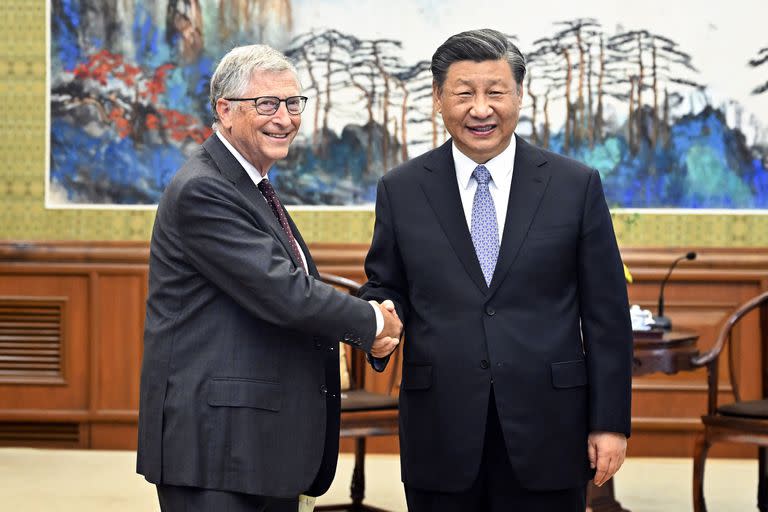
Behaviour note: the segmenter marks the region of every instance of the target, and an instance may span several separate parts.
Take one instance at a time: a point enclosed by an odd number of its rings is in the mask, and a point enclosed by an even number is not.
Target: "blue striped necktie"
[[[489,183],[492,179],[489,170],[483,165],[477,165],[472,175],[477,183],[471,214],[471,238],[487,285],[490,286],[497,261],[499,252],[499,237],[495,206],[489,190]]]

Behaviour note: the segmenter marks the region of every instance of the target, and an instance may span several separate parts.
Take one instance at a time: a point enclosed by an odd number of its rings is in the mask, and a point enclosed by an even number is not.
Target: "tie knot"
[[[263,178],[258,184],[258,187],[264,196],[268,197],[274,195],[274,189],[271,184],[267,178]]]
[[[478,165],[473,172],[473,175],[478,184],[483,185],[487,185],[491,180],[491,176],[489,170],[483,165]]]

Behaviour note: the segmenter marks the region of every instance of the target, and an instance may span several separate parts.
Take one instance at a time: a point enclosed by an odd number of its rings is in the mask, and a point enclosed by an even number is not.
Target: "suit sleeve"
[[[245,200],[227,181],[210,178],[197,178],[189,181],[179,193],[176,216],[182,245],[189,261],[198,271],[249,312],[265,321],[281,327],[330,336],[369,352],[374,338],[376,325],[374,312],[367,302],[338,291],[306,274],[303,269],[294,267],[271,232],[262,228],[258,220],[241,202]]]
[[[391,300],[394,304],[398,315],[404,325],[406,325],[409,308],[407,300],[407,283],[403,265],[399,251],[387,187],[383,178],[378,185],[375,211],[376,217],[372,242],[365,261],[365,269],[367,281],[360,289],[359,296],[366,300],[374,300],[378,301]],[[380,372],[384,370],[390,357],[374,358],[369,355],[369,361],[374,369]]]
[[[585,196],[578,259],[578,283],[582,333],[588,370],[590,407],[589,414],[590,431],[619,432],[629,436],[631,421],[631,380],[633,344],[625,277],[609,211],[606,203],[599,175],[594,169],[590,176]]]

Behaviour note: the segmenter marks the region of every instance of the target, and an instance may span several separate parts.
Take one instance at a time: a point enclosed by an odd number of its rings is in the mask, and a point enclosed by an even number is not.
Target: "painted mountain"
[[[144,0],[54,0],[51,4],[50,167],[48,186],[48,206],[151,206],[157,202],[166,184],[191,152],[211,133],[207,86],[217,59],[235,45],[262,41],[282,49],[297,65],[310,104],[303,115],[302,134],[296,139],[288,159],[277,164],[270,174],[286,204],[347,206],[373,203],[377,181],[389,168],[446,140],[447,134],[432,104],[429,62],[406,62],[401,42],[396,39],[366,39],[331,28],[315,29],[294,36],[291,0],[175,0],[152,2]],[[768,209],[768,134],[760,118],[745,111],[736,100],[720,101],[700,79],[693,57],[667,36],[642,29],[608,31],[591,17],[555,23],[551,34],[521,48],[528,61],[523,114],[517,132],[533,143],[586,162],[600,171],[611,207]],[[745,66],[768,69],[768,47],[743,57]],[[751,94],[768,93],[768,82],[756,85]]]

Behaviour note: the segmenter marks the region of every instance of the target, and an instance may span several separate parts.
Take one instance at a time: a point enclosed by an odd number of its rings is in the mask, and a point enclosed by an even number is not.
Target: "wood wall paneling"
[[[63,273],[32,272],[28,269],[10,272],[0,263],[0,302],[7,304],[37,303],[42,304],[60,304],[62,313],[60,346],[61,370],[48,378],[38,375],[29,374],[13,377],[6,375],[0,381],[0,415],[6,411],[12,412],[46,410],[69,410],[82,411],[88,408],[88,362],[87,358],[89,347],[88,324],[87,278],[82,275]],[[25,318],[20,314],[16,323],[25,323]]]
[[[99,299],[95,304],[95,313],[98,318],[95,349],[96,354],[95,369],[96,373],[95,394],[93,402],[96,410],[100,411],[117,410],[137,410],[139,403],[139,373],[135,370],[140,369],[146,293],[146,272],[137,272],[133,274],[112,273],[99,275],[96,290]]]
[[[30,243],[0,242],[0,445],[20,445],[135,449],[139,378],[147,280],[148,244],[137,242],[86,242]],[[711,346],[725,317],[738,305],[768,287],[768,249],[707,249],[700,250],[697,260],[681,262],[666,287],[666,311],[676,328],[693,330],[700,334],[699,345],[704,350]],[[703,370],[673,375],[654,374],[633,379],[633,435],[629,445],[632,456],[691,456],[694,437],[700,428],[699,416],[705,411],[706,376]],[[3,370],[3,336],[4,306],[9,301],[61,307],[61,370],[59,374],[9,377]],[[628,288],[631,301],[655,312],[659,285],[674,257],[691,249],[625,249],[622,256],[636,279]],[[761,355],[755,316],[738,333],[732,348],[742,392],[748,398],[761,396]],[[367,248],[364,244],[315,244],[311,251],[321,270],[363,282],[363,262]],[[367,442],[371,452],[397,452],[398,442],[395,436],[372,438]],[[380,375],[369,369],[366,378],[369,389],[385,392],[389,387],[390,371]],[[754,457],[753,448],[723,445],[715,447],[714,455]],[[721,399],[728,400],[732,389],[725,378],[721,382]],[[727,364],[722,364],[722,377],[727,377]],[[352,446],[343,440],[341,448],[349,450]]]
[[[98,449],[121,450],[136,450],[137,446],[137,429],[135,421],[128,423],[95,423],[90,426],[90,447]]]

